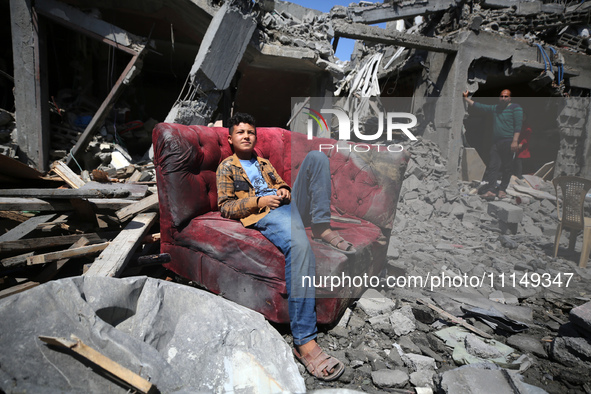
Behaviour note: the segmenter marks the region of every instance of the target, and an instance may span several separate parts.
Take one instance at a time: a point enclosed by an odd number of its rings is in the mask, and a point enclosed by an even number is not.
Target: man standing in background
[[[522,108],[519,104],[511,103],[511,91],[506,89],[501,92],[499,99],[499,103],[494,105],[488,105],[475,102],[468,97],[469,91],[464,91],[463,96],[464,100],[471,106],[482,111],[492,113],[493,117],[493,138],[487,170],[483,180],[487,183],[479,190],[479,194],[486,199],[494,199],[495,196],[501,199],[506,197],[506,189],[508,185],[512,174],[514,153],[518,152],[518,142],[521,130],[523,119],[523,112]],[[500,173],[502,174],[501,183],[497,188],[497,182]]]

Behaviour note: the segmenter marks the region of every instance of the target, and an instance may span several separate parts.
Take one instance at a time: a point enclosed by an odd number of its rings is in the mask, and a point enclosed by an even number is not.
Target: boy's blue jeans
[[[291,331],[296,345],[302,345],[317,337],[315,302],[315,290],[311,283],[315,274],[315,258],[305,231],[305,225],[325,223],[330,223],[330,208],[331,186],[329,163],[327,156],[319,151],[314,151],[307,154],[302,164],[292,190],[292,203],[273,210],[253,226],[282,251],[285,256],[286,267],[285,272]],[[306,281],[307,286],[303,286],[303,280],[306,275],[311,279]]]

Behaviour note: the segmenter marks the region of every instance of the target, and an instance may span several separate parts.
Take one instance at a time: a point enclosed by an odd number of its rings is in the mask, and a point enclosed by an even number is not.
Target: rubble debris
[[[166,118],[165,122],[174,123],[204,125],[208,124],[224,90],[228,88],[240,61],[255,29],[256,23],[254,16],[249,9],[243,10],[230,2],[225,2],[223,6],[219,9],[209,25],[208,30],[200,46],[189,76],[187,91],[183,97],[176,102]]]
[[[92,266],[84,275],[87,276],[119,276],[131,258],[131,255],[139,245],[141,240],[156,220],[157,214],[153,212],[139,214],[134,217],[128,225],[108,246],[95,260]]]

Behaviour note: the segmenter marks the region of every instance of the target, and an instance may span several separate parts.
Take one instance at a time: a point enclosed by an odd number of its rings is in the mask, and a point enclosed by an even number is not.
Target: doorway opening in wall
[[[527,83],[540,73],[533,71],[529,73],[521,72],[519,79],[514,78],[488,77],[485,84],[481,85],[477,92],[471,97],[474,101],[486,104],[498,104],[500,92],[505,89],[509,89],[512,94],[512,102],[519,104],[523,108],[524,118],[522,130],[529,126],[532,131],[529,141],[529,150],[531,154],[531,158],[523,160],[523,174],[533,174],[546,163],[556,161],[559,149],[560,141],[557,119],[559,113],[560,101],[557,97],[550,97],[548,92],[532,90]],[[492,115],[470,108],[467,117],[464,122],[465,132],[465,138],[469,146],[475,148],[485,164],[488,163],[493,130]]]

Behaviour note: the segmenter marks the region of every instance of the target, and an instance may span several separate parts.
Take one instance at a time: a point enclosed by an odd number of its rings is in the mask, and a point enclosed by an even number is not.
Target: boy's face
[[[256,137],[255,128],[251,125],[247,123],[240,123],[233,127],[232,134],[228,136],[228,140],[234,151],[239,158],[250,158],[254,149],[256,142]]]

